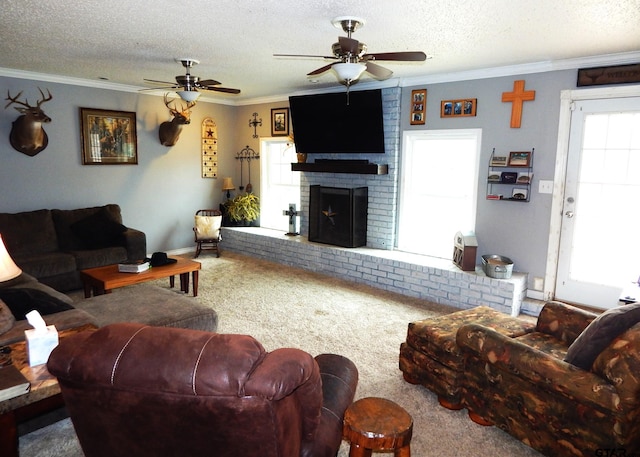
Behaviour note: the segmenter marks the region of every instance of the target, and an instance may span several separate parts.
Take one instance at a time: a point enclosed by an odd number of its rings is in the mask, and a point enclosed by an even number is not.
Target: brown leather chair
[[[335,457],[340,445],[344,411],[353,400],[358,378],[357,367],[347,358],[332,354],[322,354],[315,358],[300,349],[284,348],[268,352],[251,336],[213,333],[186,329],[152,327],[136,324],[122,323],[68,337],[50,355],[48,370],[58,378],[64,399],[85,456],[136,456],[299,457]]]

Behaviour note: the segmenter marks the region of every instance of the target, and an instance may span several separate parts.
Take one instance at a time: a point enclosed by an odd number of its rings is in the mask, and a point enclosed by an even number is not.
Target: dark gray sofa
[[[138,260],[146,257],[146,235],[141,231],[125,227],[122,223],[121,209],[116,203],[108,205],[71,210],[45,209],[15,213],[0,213],[0,233],[8,251],[17,265],[26,273],[59,291],[67,291],[81,288],[80,270],[113,264],[129,260]]]
[[[141,284],[117,289],[112,293],[75,301],[68,296],[41,283],[26,273],[22,273],[19,277],[0,283],[0,345],[5,345],[24,340],[24,331],[32,328],[23,315],[32,309],[38,309],[47,325],[55,325],[58,331],[92,324],[98,327],[121,322],[133,322],[153,326],[178,327],[213,332],[217,330],[218,317],[215,310],[198,302],[197,298],[188,296],[177,290],[150,284]]]

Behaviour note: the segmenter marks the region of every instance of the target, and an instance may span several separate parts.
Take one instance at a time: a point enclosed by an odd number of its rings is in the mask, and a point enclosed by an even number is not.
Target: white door
[[[555,295],[557,299],[603,308],[617,307],[620,292],[640,276],[640,238],[637,231],[640,226],[640,97],[577,101],[572,113],[562,222]]]

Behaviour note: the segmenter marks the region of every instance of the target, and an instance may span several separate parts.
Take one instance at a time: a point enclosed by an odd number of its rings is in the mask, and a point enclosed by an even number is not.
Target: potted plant
[[[254,193],[247,193],[238,195],[232,199],[227,200],[224,205],[224,214],[229,225],[250,226],[257,226],[260,212],[259,203],[259,199]]]

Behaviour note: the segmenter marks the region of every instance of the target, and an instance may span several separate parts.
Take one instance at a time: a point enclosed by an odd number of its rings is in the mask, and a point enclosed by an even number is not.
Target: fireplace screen
[[[315,185],[310,187],[309,234],[309,241],[320,242],[345,247],[357,247],[366,245],[368,187],[354,188],[338,188]]]

